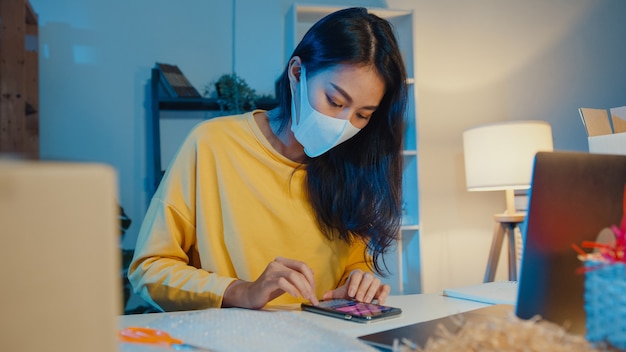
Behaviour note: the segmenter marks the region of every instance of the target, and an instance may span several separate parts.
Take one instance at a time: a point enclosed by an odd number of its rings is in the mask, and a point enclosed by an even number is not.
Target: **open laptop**
[[[624,190],[626,183],[626,155],[604,155],[600,154],[552,152],[554,153],[537,153],[527,220],[527,227],[521,267],[516,315],[525,320],[535,315],[541,315],[544,319],[569,327],[568,331],[585,335],[584,288],[584,275],[576,272],[583,264],[577,257],[577,253],[571,248],[572,244],[580,245],[584,241],[595,241],[601,231],[613,225],[619,225],[623,216]]]
[[[437,333],[442,327],[450,333],[457,333],[461,328],[458,322],[461,317],[446,316],[441,318],[422,322],[371,334],[358,337],[358,339],[381,350],[386,350],[393,351],[394,339],[400,343],[407,340],[410,341],[409,346],[413,348],[412,344],[416,344],[422,349],[425,345],[429,338],[437,338]],[[479,321],[489,319],[493,317],[505,317],[513,311],[513,306],[506,304],[498,304],[462,313],[462,317],[462,321]]]
[[[108,352],[117,351],[117,318],[121,311],[121,287],[117,179],[114,171],[108,166],[93,164],[0,160],[0,281],[2,285],[0,304],[0,351],[85,351]]]
[[[584,290],[584,275],[576,272],[583,264],[577,258],[577,253],[570,246],[586,240],[594,241],[602,230],[614,224],[619,225],[623,214],[624,187],[626,183],[626,155],[607,155],[572,152],[540,152],[536,155],[533,177],[518,289],[517,303],[514,309],[517,316],[525,320],[540,314],[543,319],[568,327],[569,332],[585,335]],[[359,337],[363,341],[382,349],[392,349],[394,339],[407,338],[423,347],[429,338],[433,336],[437,325],[441,324],[454,333],[458,328],[448,316],[438,319]],[[504,316],[514,308],[510,305],[496,305],[462,314],[468,320],[476,320],[491,316]]]

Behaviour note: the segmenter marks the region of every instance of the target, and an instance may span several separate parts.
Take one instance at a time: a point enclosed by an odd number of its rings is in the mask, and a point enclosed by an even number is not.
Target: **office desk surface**
[[[279,313],[270,317],[293,319],[287,329],[283,326],[283,331],[288,332],[277,336],[284,337],[286,344],[293,347],[295,341],[286,341],[292,336],[298,336],[297,329],[303,330],[301,336],[306,336],[308,330],[315,328],[317,334],[329,332],[328,338],[337,338],[351,343],[353,338],[356,343],[356,337],[438,318],[452,314],[468,311],[488,306],[487,304],[447,297],[435,294],[418,294],[412,295],[390,296],[385,304],[401,308],[403,312],[400,317],[367,324],[357,323],[301,311],[298,306],[290,306],[273,309]],[[174,327],[174,331],[168,329],[176,336],[175,328],[181,329],[178,334],[198,327],[198,317],[201,317],[203,323],[211,324],[210,319],[222,319],[226,315],[246,315],[263,314],[259,312],[238,309],[221,309],[188,312],[153,313],[149,314],[119,316],[119,324],[121,328],[129,326],[142,326],[162,328]],[[266,324],[258,324],[245,327],[245,336],[253,342],[254,338],[250,333],[259,333],[259,329],[266,329],[268,333],[276,333],[277,323],[273,321]],[[165,349],[137,344],[121,344],[121,350],[125,352],[138,352],[161,351]],[[259,335],[266,335],[264,330]],[[303,342],[308,342],[306,337]]]

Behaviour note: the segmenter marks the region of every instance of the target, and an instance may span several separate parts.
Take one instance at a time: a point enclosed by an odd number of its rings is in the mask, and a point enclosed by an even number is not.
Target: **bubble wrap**
[[[352,337],[319,326],[295,314],[284,311],[262,311],[233,308],[226,309],[210,309],[180,314],[164,316],[150,323],[148,327],[167,331],[172,336],[182,340],[186,343],[204,347],[217,352],[222,351],[361,351],[378,351]],[[129,351],[144,350],[128,344],[124,344],[122,351]]]

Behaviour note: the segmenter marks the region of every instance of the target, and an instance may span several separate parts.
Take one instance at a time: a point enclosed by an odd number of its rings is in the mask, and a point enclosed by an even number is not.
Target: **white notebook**
[[[445,289],[443,292],[445,296],[491,304],[510,304],[515,305],[517,300],[518,285],[517,281],[498,281],[494,282],[491,282],[455,288]]]

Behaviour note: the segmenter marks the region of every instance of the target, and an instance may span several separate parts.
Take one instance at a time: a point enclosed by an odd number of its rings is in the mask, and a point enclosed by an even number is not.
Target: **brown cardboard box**
[[[610,108],[611,120],[609,118],[609,112],[605,109],[581,108],[579,110],[580,115],[588,136],[589,151],[592,153],[609,154],[617,154],[626,155],[626,106]]]

